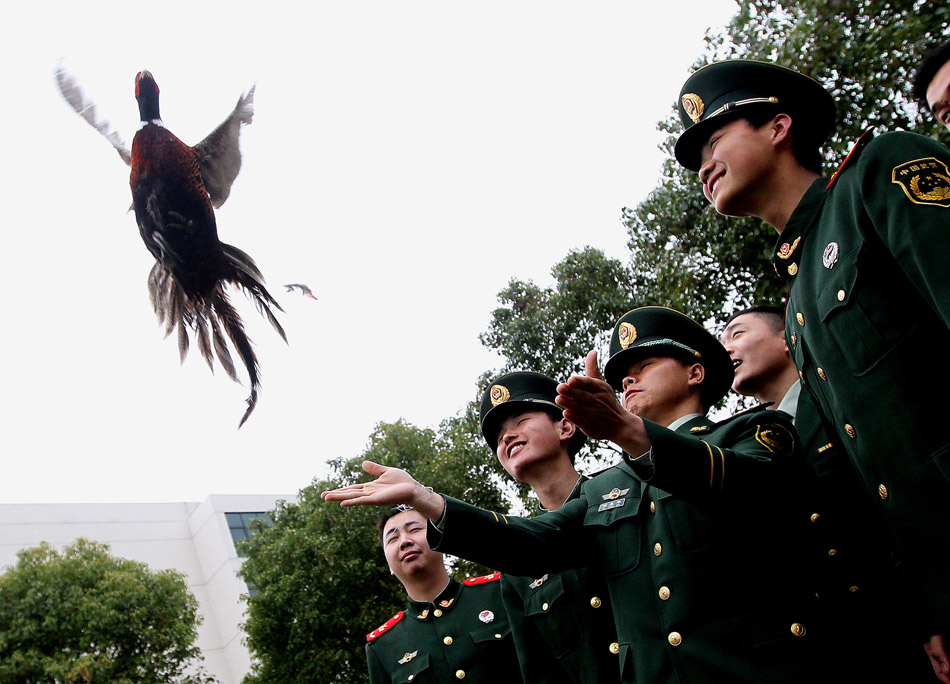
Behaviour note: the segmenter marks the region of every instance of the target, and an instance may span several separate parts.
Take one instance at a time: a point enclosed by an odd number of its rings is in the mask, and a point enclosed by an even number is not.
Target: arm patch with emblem
[[[755,439],[761,444],[774,453],[790,455],[794,452],[795,444],[795,435],[783,425],[775,423],[766,423],[756,427]]]
[[[945,163],[933,157],[905,162],[892,170],[892,183],[899,185],[909,200],[916,204],[926,204],[946,207],[950,207],[950,171]]]

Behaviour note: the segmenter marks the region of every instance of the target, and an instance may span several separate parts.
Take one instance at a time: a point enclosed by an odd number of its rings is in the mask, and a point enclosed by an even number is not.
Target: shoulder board
[[[615,468],[619,462],[605,467],[602,469],[597,471],[590,474],[585,481],[592,479]]]
[[[372,641],[391,629],[395,625],[404,617],[405,611],[400,611],[382,625],[366,635],[367,643]]]
[[[857,160],[862,150],[873,137],[873,127],[865,130],[851,149],[845,159],[841,164],[830,180],[825,189],[830,190],[841,172],[849,165]]]
[[[471,586],[478,585],[499,580],[501,575],[499,571],[493,574],[465,579],[463,582],[464,585]]]

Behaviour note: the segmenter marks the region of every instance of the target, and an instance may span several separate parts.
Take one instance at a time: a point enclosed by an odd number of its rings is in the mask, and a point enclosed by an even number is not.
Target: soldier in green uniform
[[[754,411],[716,423],[704,415],[728,390],[733,377],[731,360],[719,342],[690,318],[663,307],[646,307],[624,314],[614,330],[603,382],[593,351],[587,360],[587,377],[574,377],[558,387],[557,403],[565,408],[564,416],[593,438],[608,438],[625,450],[622,462],[583,483],[579,496],[540,518],[526,520],[484,511],[427,490],[403,471],[368,462],[363,467],[377,480],[322,494],[325,500],[339,500],[344,505],[411,502],[433,522],[429,538],[434,548],[484,562],[509,573],[532,576],[591,564],[605,575],[614,609],[622,681],[661,683],[782,682],[827,681],[814,666],[814,634],[810,631],[809,603],[802,590],[794,544],[790,545],[800,473],[796,440],[789,419],[778,412]],[[614,390],[623,392],[623,405],[618,404]]]
[[[533,578],[502,574],[502,593],[524,681],[533,684],[607,684],[620,681],[616,633],[607,587],[602,574],[587,567],[556,573],[549,573]],[[578,474],[573,459],[587,437],[571,423],[563,419],[563,410],[556,404],[557,382],[542,374],[531,372],[511,372],[493,380],[483,395],[480,408],[480,423],[483,436],[503,467],[514,480],[528,483],[538,496],[539,516],[558,509],[579,496],[582,483],[589,479]]]
[[[735,60],[712,64],[695,72],[682,87],[679,110],[685,129],[675,145],[676,158],[684,167],[698,171],[706,195],[721,215],[761,217],[779,232],[773,263],[790,288],[786,314],[786,340],[805,387],[856,469],[859,478],[887,522],[901,554],[919,584],[932,619],[929,649],[939,678],[950,682],[950,668],[942,635],[950,634],[950,440],[942,427],[945,418],[942,405],[935,398],[932,372],[921,364],[926,350],[947,348],[950,335],[950,149],[929,138],[904,132],[862,136],[832,179],[819,177],[819,148],[835,124],[835,104],[817,81],[770,63]]]
[[[836,649],[847,654],[847,676],[855,681],[931,682],[934,674],[912,628],[924,620],[915,610],[925,611],[902,589],[896,557],[879,541],[887,533],[846,454],[826,430],[810,394],[801,392],[801,382],[785,341],[783,309],[770,306],[757,306],[735,312],[727,321],[720,339],[736,367],[732,389],[741,395],[752,396],[769,409],[783,411],[793,418],[808,468],[808,481],[803,493],[808,506],[801,520],[809,586],[818,599],[821,620],[835,636]],[[888,630],[867,630],[867,624],[888,624]]]
[[[431,550],[426,540],[426,519],[408,506],[397,506],[381,516],[379,526],[384,552],[391,571],[405,587],[409,598],[408,607],[368,634],[366,649],[371,684],[424,683],[441,684],[462,679],[491,684],[520,681],[520,674],[501,597],[498,573],[459,582],[448,576],[441,553]]]

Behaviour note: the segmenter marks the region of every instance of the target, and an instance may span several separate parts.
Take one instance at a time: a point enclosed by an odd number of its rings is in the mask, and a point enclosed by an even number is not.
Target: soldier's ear
[[[790,136],[793,126],[793,120],[788,114],[780,113],[773,118],[769,125],[771,130],[772,143],[775,145],[791,140]]]
[[[562,418],[559,424],[559,435],[562,440],[570,441],[577,429],[574,424],[566,419]]]
[[[701,364],[697,363],[690,365],[687,369],[687,381],[689,386],[700,386],[705,378],[705,367]]]

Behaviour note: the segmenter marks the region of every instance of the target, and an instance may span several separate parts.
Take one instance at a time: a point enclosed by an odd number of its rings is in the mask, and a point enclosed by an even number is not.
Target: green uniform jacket
[[[802,519],[809,584],[818,598],[819,618],[826,631],[835,635],[833,658],[843,681],[889,681],[907,683],[933,684],[934,674],[922,646],[923,639],[930,636],[919,633],[931,623],[914,588],[909,585],[893,555],[881,540],[888,537],[886,527],[837,438],[829,434],[811,395],[801,392],[794,421],[809,471],[808,485],[805,491],[808,516]],[[868,629],[868,625],[881,625],[875,629]]]
[[[537,578],[503,575],[501,580],[503,597],[524,681],[533,684],[607,684],[620,681],[616,629],[603,573],[595,569],[580,568],[559,573],[547,573]],[[567,500],[578,499],[582,483],[588,478],[582,478]]]
[[[933,371],[926,362],[950,347],[950,150],[929,138],[907,133],[888,133],[870,141],[862,151],[859,145],[832,180],[818,179],[807,191],[780,236],[774,262],[779,273],[789,281],[786,332],[789,348],[807,389],[839,438],[864,486],[887,521],[903,557],[919,581],[937,629],[950,634],[950,440],[944,427],[945,415]]]
[[[812,635],[808,634],[808,602],[797,588],[797,543],[791,532],[795,524],[794,496],[803,474],[794,434],[787,415],[757,410],[716,424],[703,417],[693,418],[674,432],[646,421],[655,466],[647,473],[627,459],[584,483],[580,496],[552,513],[527,521],[477,509],[449,498],[441,529],[429,526],[429,546],[499,568],[504,572],[534,577],[592,563],[605,573],[615,616],[622,681],[664,684],[818,682],[822,678],[811,672]]]
[[[371,684],[440,684],[463,679],[469,682],[496,684],[521,681],[517,659],[510,635],[510,629],[501,599],[499,574],[471,579],[461,583],[451,578],[446,589],[431,603],[409,600],[409,606],[367,636],[366,650]]]

